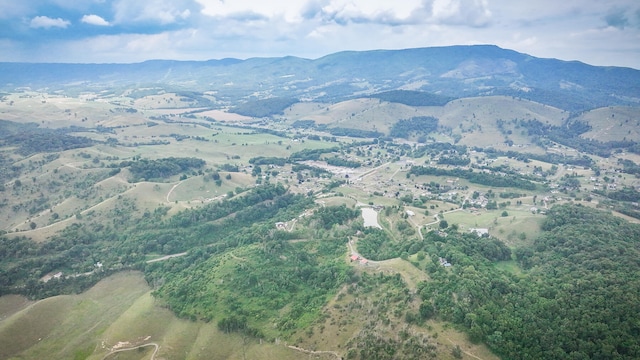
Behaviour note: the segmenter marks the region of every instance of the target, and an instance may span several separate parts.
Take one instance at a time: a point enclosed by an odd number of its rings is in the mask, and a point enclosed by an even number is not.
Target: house
[[[481,237],[484,236],[489,236],[489,230],[486,228],[471,228],[468,230],[472,233],[476,233],[475,234]]]
[[[439,261],[442,266],[446,267],[450,267],[452,265],[444,258],[439,257]]]
[[[350,258],[351,261],[355,261],[359,260],[359,256],[357,255],[352,255]]]

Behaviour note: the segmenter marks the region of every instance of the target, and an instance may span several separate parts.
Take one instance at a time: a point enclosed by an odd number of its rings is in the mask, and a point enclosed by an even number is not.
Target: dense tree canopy
[[[395,123],[390,130],[390,136],[398,138],[409,138],[410,136],[425,135],[437,130],[438,126],[438,119],[430,116],[419,116],[400,120]]]
[[[325,158],[325,161],[330,165],[346,167],[353,168],[358,168],[362,166],[362,165],[363,164],[358,161],[353,160],[349,160],[337,156],[331,157]]]
[[[517,259],[526,272],[519,277],[495,268],[493,261],[505,258],[506,253],[491,251],[487,253],[484,246],[476,252],[465,249],[460,236],[450,234],[445,238],[434,235],[428,236],[430,253],[445,257],[453,264],[450,271],[439,265],[436,258],[427,267],[432,281],[423,284],[421,293],[426,305],[433,306],[439,316],[462,325],[466,328],[472,341],[484,341],[498,354],[509,359],[585,359],[589,358],[616,359],[634,359],[640,357],[640,305],[637,300],[640,295],[640,250],[638,243],[640,236],[640,227],[596,210],[574,205],[561,205],[551,209],[543,226],[544,233],[530,245],[516,250]]]
[[[470,182],[489,186],[500,187],[511,187],[529,190],[536,190],[536,184],[512,175],[506,176],[501,176],[496,174],[462,169],[441,169],[433,167],[416,166],[412,166],[410,170],[407,174],[407,177],[413,174],[417,176],[423,175],[442,176],[458,177],[466,179]]]
[[[134,179],[135,180],[144,179],[148,180],[153,179],[163,179],[194,169],[198,169],[206,164],[203,160],[196,158],[179,158],[172,157],[154,160],[142,159],[136,161],[124,162],[120,166],[129,166]]]
[[[327,128],[326,131],[335,136],[344,136],[360,138],[377,138],[384,135],[383,133],[377,131],[357,129],[352,128],[338,127],[334,127],[332,128]]]
[[[322,207],[317,210],[312,218],[317,220],[320,226],[326,229],[330,229],[334,225],[342,225],[355,218],[360,215],[360,209],[353,209],[349,208],[344,205],[334,206]]]
[[[230,109],[229,111],[242,115],[261,118],[279,114],[282,114],[285,109],[299,101],[296,99],[275,97],[273,98],[247,101],[246,103],[240,104]]]
[[[93,145],[94,141],[88,138],[81,136],[76,136],[69,134],[75,129],[65,128],[57,129],[39,128],[35,123],[21,124],[4,120],[0,120],[0,145],[4,144],[18,147],[17,153],[24,155],[28,155],[40,152],[53,152],[88,147]]]

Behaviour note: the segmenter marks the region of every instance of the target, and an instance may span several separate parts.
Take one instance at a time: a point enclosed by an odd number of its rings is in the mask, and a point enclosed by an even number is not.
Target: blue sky
[[[542,0],[530,1],[508,0],[302,0],[292,1],[230,0],[0,0],[0,61],[59,62],[134,62],[155,59],[200,60],[230,57],[241,58],[291,55],[308,58],[316,58],[342,50],[392,49],[467,44],[493,44],[535,56],[581,61],[595,65],[627,66],[640,69],[640,0]]]

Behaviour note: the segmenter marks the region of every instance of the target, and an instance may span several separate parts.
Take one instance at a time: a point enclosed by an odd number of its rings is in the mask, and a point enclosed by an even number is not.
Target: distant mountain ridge
[[[571,111],[578,111],[612,105],[640,106],[640,70],[618,67],[601,67],[588,65],[581,62],[539,58],[490,45],[421,48],[397,50],[347,51],[332,54],[313,60],[290,56],[275,58],[228,59],[200,61],[155,60],[131,64],[62,64],[40,63],[0,63],[0,90],[9,91],[24,87],[72,92],[111,90],[115,91],[133,88],[158,88],[168,91],[214,92],[221,102],[234,105],[247,100],[280,97],[302,100],[336,101],[396,90],[410,90],[426,92],[452,98],[488,95],[506,95],[528,99]]]

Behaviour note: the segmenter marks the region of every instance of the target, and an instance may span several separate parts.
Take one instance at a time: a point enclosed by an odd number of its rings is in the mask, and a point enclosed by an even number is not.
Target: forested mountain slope
[[[0,89],[11,90],[22,87],[60,89],[75,93],[89,89],[161,88],[170,91],[182,92],[187,97],[207,91],[214,91],[217,99],[234,103],[242,99],[278,97],[311,100],[333,101],[394,90],[409,89],[438,94],[444,98],[456,98],[481,95],[507,95],[529,99],[567,110],[576,111],[615,104],[626,105],[637,104],[640,96],[640,71],[628,68],[590,66],[583,63],[538,58],[489,45],[475,45],[409,49],[401,50],[351,51],[336,53],[312,60],[293,57],[272,58],[230,59],[203,61],[178,61],[158,60],[135,64],[66,64],[0,63]]]

